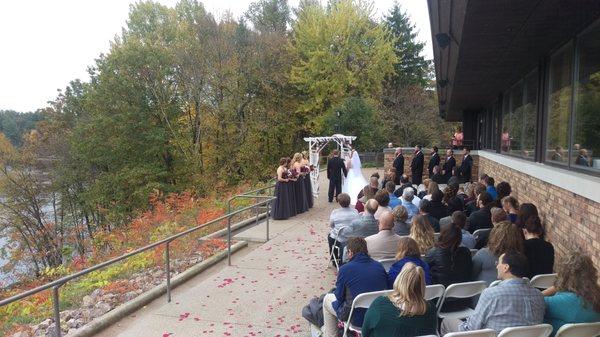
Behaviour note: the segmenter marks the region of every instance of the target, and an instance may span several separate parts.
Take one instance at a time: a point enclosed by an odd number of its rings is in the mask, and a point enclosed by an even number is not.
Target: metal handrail
[[[167,290],[167,302],[171,302],[170,275],[170,242],[213,224],[227,219],[228,223],[228,255],[230,263],[231,247],[231,217],[251,209],[256,209],[264,204],[267,205],[267,226],[268,228],[269,206],[271,202],[276,197],[270,196],[248,195],[250,193],[256,193],[275,187],[274,183],[273,185],[244,193],[230,198],[228,202],[228,213],[208,222],[194,227],[184,231],[117,257],[56,280],[5,299],[0,300],[0,307],[7,305],[46,290],[52,288],[53,302],[54,320],[56,328],[56,336],[60,337],[62,333],[60,327],[60,317],[59,288],[72,280],[86,275],[97,270],[101,269],[164,244],[165,246],[165,262]],[[230,205],[232,200],[241,197],[251,197],[258,201],[254,204],[231,212]],[[258,199],[265,199],[259,203]]]

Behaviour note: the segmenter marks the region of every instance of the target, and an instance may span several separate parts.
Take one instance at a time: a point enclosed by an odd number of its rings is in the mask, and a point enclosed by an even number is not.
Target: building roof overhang
[[[600,17],[600,0],[427,0],[428,4],[433,43],[434,59],[440,115],[448,121],[462,121],[463,111],[477,111],[492,103],[501,93],[520,78],[536,68],[548,53],[566,42],[587,26]]]

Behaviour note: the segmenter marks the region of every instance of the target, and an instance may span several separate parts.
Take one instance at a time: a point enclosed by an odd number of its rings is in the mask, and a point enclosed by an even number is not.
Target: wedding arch
[[[318,182],[320,170],[320,152],[332,141],[336,143],[341,157],[345,157],[351,151],[350,146],[357,136],[347,136],[340,134],[335,134],[327,137],[307,137],[303,139],[309,144],[309,160],[314,169],[310,174],[312,186],[313,196],[317,198],[319,190],[319,186]]]

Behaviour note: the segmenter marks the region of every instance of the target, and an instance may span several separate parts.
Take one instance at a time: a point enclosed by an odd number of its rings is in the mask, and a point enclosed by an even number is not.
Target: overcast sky
[[[120,32],[126,21],[130,5],[135,0],[0,0],[0,110],[10,109],[22,112],[32,111],[45,106],[47,101],[56,98],[58,88],[64,89],[71,80],[78,78],[86,82],[90,79],[86,70],[100,54],[108,52],[110,41]],[[419,40],[427,43],[425,55],[428,59],[432,59],[431,37],[426,0],[397,0],[401,7],[409,14],[419,33]],[[218,17],[228,9],[237,17],[243,14],[253,0],[203,0],[205,7]],[[394,0],[374,0],[378,20],[393,6]],[[159,0],[163,5],[174,6],[177,0]],[[295,7],[300,0],[289,0],[290,5]]]

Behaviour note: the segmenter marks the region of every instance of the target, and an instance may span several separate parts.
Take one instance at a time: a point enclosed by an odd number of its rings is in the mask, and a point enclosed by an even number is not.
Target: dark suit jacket
[[[436,153],[434,156],[433,154],[429,162],[428,167],[429,177],[433,176],[433,168],[438,165],[439,165],[440,161],[440,158],[438,154]]]
[[[397,180],[398,180],[400,176],[404,173],[404,159],[403,155],[399,155],[394,159],[393,166],[396,170],[396,174]]]
[[[452,178],[452,171],[453,169],[456,165],[456,161],[453,156],[449,158],[451,159],[447,159],[444,164],[443,167],[444,173],[444,177],[446,178],[446,182],[451,176]]]
[[[491,215],[490,208],[484,207],[476,211],[472,212],[468,218],[469,228],[469,232],[473,233],[475,231],[479,229],[493,228],[493,225],[491,219]]]
[[[462,163],[461,161],[460,170],[460,174],[461,180],[462,182],[466,182],[471,180],[471,175],[473,163],[473,159],[470,155],[465,158],[464,157]]]
[[[332,158],[328,160],[327,169],[327,178],[334,181],[341,181],[342,177],[342,171],[345,178],[347,175],[347,170],[344,163],[344,160],[339,157],[332,157]]]
[[[412,158],[411,165],[411,172],[413,176],[416,175],[422,175],[424,163],[424,156],[422,152],[420,151],[419,153]]]

